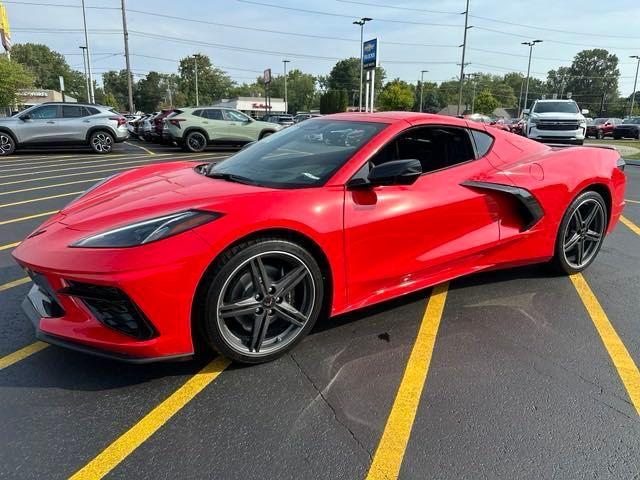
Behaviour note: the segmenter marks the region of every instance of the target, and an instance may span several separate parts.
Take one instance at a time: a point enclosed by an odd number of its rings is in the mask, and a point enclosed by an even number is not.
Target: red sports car
[[[257,142],[218,164],[166,163],[142,167],[114,176],[89,190],[36,230],[13,253],[35,283],[22,305],[42,340],[95,354],[138,362],[190,357],[200,343],[242,363],[268,362],[289,350],[311,330],[315,321],[367,306],[473,272],[548,261],[565,273],[580,272],[594,260],[606,234],[614,228],[624,206],[624,163],[614,149],[580,147],[554,148],[470,121],[428,114],[388,112],[338,114],[305,121]]]

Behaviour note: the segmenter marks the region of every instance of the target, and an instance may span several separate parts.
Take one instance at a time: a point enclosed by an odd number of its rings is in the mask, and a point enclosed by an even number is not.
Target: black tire
[[[603,139],[604,137],[604,133],[603,131],[599,129],[596,133],[596,138],[599,139]]]
[[[0,132],[0,157],[11,155],[15,150],[15,142],[12,137],[12,136],[5,132]]]
[[[265,131],[261,133],[259,139],[260,140],[267,137],[271,135],[276,132],[270,131]]]
[[[603,198],[599,193],[590,190],[582,193],[575,198],[566,210],[559,228],[555,244],[555,252],[551,265],[557,272],[565,274],[574,274],[585,270],[596,258],[603,243],[607,228],[608,222],[607,206]],[[585,225],[589,219],[590,208],[597,212],[589,225]],[[576,237],[581,237],[572,249],[567,248]],[[582,212],[587,214],[578,230],[577,224],[579,219],[583,219]],[[582,261],[574,250],[582,248]],[[599,239],[595,241],[595,235],[588,232],[594,232],[599,235]],[[583,258],[587,247],[587,258]],[[582,213],[575,215],[579,208]]]
[[[249,364],[268,362],[285,354],[304,338],[313,327],[322,310],[324,298],[324,279],[318,263],[308,251],[296,243],[279,238],[263,237],[230,248],[221,255],[212,272],[207,276],[206,283],[199,291],[203,293],[199,303],[197,325],[205,343],[211,348],[234,361]],[[278,262],[290,262],[291,270],[279,266]],[[287,287],[287,279],[297,278],[301,277]],[[233,310],[243,307],[243,311],[235,314]]]
[[[204,151],[206,147],[208,142],[205,134],[201,132],[196,130],[188,133],[185,138],[184,146],[188,152],[196,153]]]
[[[113,149],[114,141],[114,137],[108,132],[103,130],[99,130],[92,133],[89,139],[89,144],[94,153],[100,154],[104,154],[111,153]]]
[[[620,140],[622,138],[619,136],[615,135],[612,137],[616,140]]]

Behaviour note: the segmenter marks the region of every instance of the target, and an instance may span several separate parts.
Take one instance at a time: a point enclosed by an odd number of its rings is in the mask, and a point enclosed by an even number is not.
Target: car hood
[[[225,206],[230,202],[235,202],[240,198],[266,192],[270,189],[209,178],[195,170],[194,162],[180,162],[147,166],[127,172],[111,179],[71,203],[61,211],[55,220],[72,229],[83,231],[96,231],[189,209],[198,209],[224,212]]]
[[[533,120],[577,120],[575,119],[582,121],[586,119],[582,114],[576,113],[547,112],[549,113],[532,113],[530,117]]]

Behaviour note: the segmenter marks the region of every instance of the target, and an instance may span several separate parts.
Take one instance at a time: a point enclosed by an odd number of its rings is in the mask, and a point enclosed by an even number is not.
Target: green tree
[[[184,96],[188,104],[192,105],[196,105],[195,84],[195,69],[197,63],[198,75],[198,95],[200,104],[205,105],[210,104],[217,100],[228,97],[234,83],[226,72],[218,68],[213,67],[208,56],[201,54],[198,54],[181,59],[179,66],[179,72],[180,76],[179,85],[179,90]]]
[[[287,72],[287,87],[288,107],[289,113],[295,113],[299,111],[308,111],[314,105],[316,94],[316,77],[310,74],[304,73],[297,68]],[[284,75],[279,75],[272,78],[270,89],[270,93],[272,97],[277,97],[284,98]],[[261,79],[257,82],[261,85]]]
[[[113,71],[108,71],[102,74],[104,91],[110,93],[115,99],[116,105],[108,104],[120,110],[126,110],[128,107],[128,87],[127,70],[120,70],[119,72]],[[134,95],[134,99],[137,94],[136,88],[136,84],[133,85]]]
[[[360,59],[356,57],[351,57],[337,62],[332,69],[329,75],[320,79],[320,86],[328,90],[338,90],[343,89],[348,93],[350,105],[355,106],[359,105],[360,69]],[[382,85],[386,74],[383,68],[379,67],[376,70],[375,89],[377,98],[382,88]],[[363,105],[365,91],[363,85]],[[366,79],[366,75],[362,80]]]
[[[17,93],[20,89],[25,89],[33,86],[33,76],[27,69],[20,64],[13,61],[8,60],[6,56],[0,56],[0,107],[12,107],[16,101]]]
[[[329,90],[320,97],[320,113],[325,114],[338,113],[346,111],[349,100],[347,90]]]
[[[116,98],[111,92],[108,92],[104,94],[101,104],[102,102],[104,105],[113,107],[117,109],[120,109],[118,102]]]
[[[475,112],[487,115],[492,115],[494,110],[500,105],[498,101],[489,90],[483,90],[476,96],[475,108]]]
[[[595,113],[599,112],[603,98],[608,102],[618,97],[618,81],[620,73],[618,67],[618,57],[604,49],[582,50],[575,56],[572,65],[566,70],[569,77],[565,90],[572,93],[572,98],[577,101],[581,108],[586,108]]]
[[[379,95],[377,103],[378,105],[378,109],[382,111],[404,111],[411,110],[414,104],[414,87],[406,82],[396,78],[396,79],[386,84]]]
[[[142,79],[137,82],[134,98],[134,102],[137,109],[146,112],[152,112],[157,110],[167,91],[161,88],[162,77],[159,73],[151,71]]]

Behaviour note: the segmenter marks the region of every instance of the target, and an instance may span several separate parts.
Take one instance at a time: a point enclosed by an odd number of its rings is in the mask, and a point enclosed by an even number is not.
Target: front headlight
[[[222,213],[194,210],[188,210],[138,222],[106,231],[83,239],[71,245],[73,247],[98,248],[117,248],[137,246],[160,240],[181,233],[214,220],[221,217]]]

